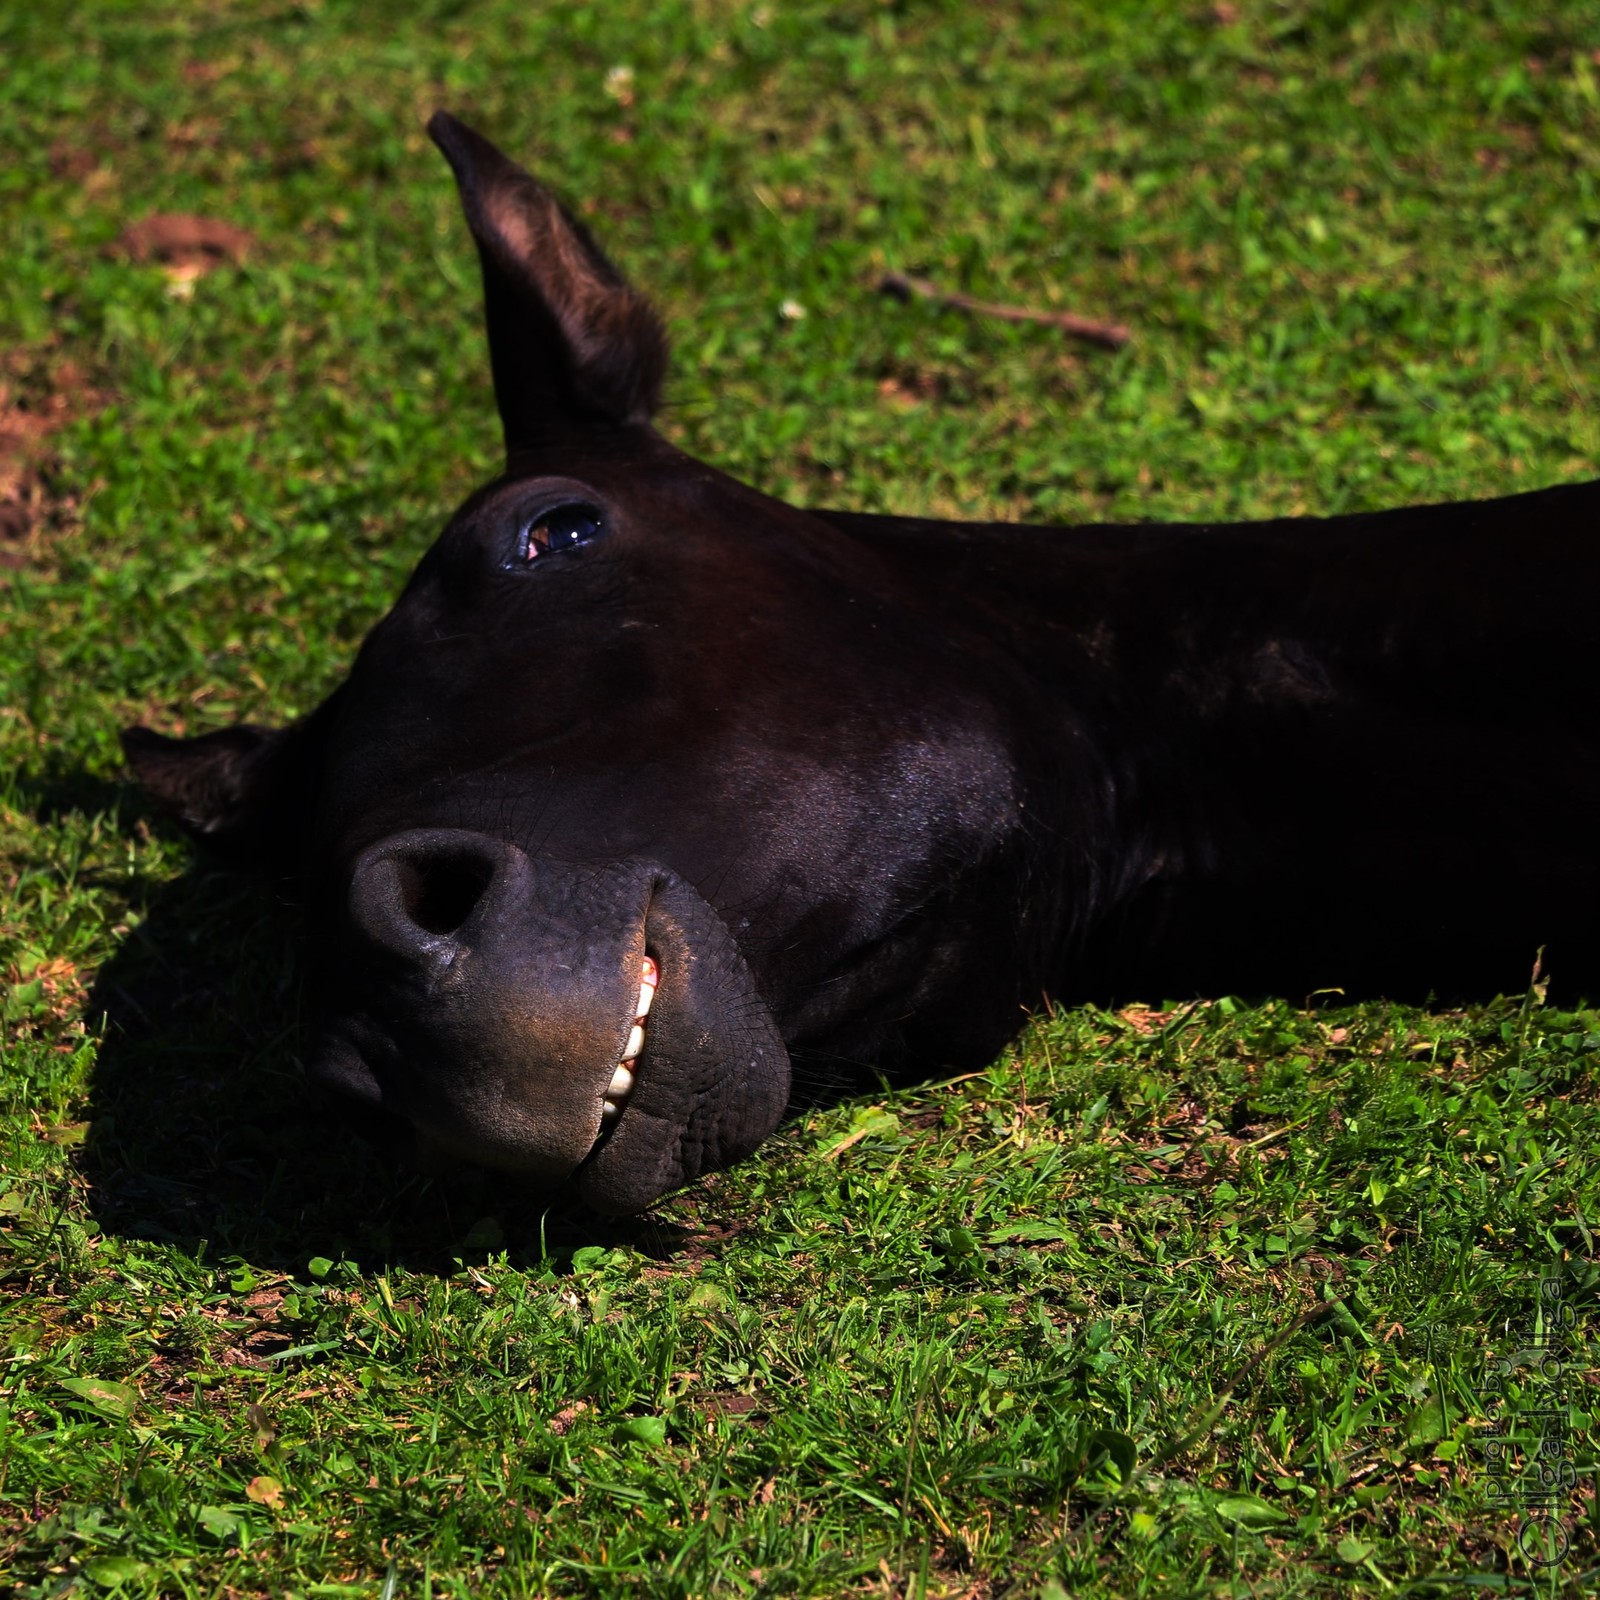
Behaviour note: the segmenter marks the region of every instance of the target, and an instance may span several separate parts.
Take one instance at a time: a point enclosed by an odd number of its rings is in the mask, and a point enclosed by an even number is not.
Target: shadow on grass
[[[79,1162],[96,1220],[110,1234],[169,1242],[210,1261],[239,1256],[256,1269],[301,1273],[315,1255],[446,1273],[502,1244],[522,1266],[586,1245],[627,1244],[660,1258],[697,1246],[699,1230],[642,1219],[603,1219],[569,1196],[514,1191],[506,1178],[480,1173],[424,1178],[409,1165],[409,1141],[397,1127],[356,1120],[309,1084],[300,1064],[303,1035],[293,916],[259,881],[202,864],[175,881],[144,885],[143,917],[98,974],[87,1015],[105,1018],[104,1039],[91,1080],[90,1131]]]

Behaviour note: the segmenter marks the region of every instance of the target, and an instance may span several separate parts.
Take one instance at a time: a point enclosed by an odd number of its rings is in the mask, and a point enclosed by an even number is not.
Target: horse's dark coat
[[[1236,525],[1056,528],[974,525],[792,509],[682,455],[649,426],[666,359],[657,319],[555,200],[486,142],[443,114],[431,130],[454,166],[480,252],[507,470],[457,513],[329,701],[290,730],[238,728],[182,743],[130,730],[129,760],[156,799],[234,855],[274,860],[303,884],[326,1023],[316,1062],[324,1079],[408,1117],[426,1143],[475,1161],[578,1185],[600,1207],[624,1211],[752,1149],[778,1122],[789,1094],[789,1052],[923,1070],[983,1061],[1041,994],[1164,997],[1219,991],[1469,993],[1520,987],[1539,947],[1558,983],[1592,990],[1599,972],[1595,597],[1600,588],[1600,484],[1381,514]],[[601,1102],[628,1033],[646,950],[663,975],[632,1098],[601,1139]]]

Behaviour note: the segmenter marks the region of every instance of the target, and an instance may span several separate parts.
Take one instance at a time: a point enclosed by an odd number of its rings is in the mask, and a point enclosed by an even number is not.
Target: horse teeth
[[[630,1030],[619,1062],[608,1085],[602,1107],[602,1119],[609,1122],[618,1116],[622,1105],[633,1091],[636,1081],[632,1066],[643,1051],[644,1027],[659,981],[659,971],[654,960],[647,956],[643,961],[636,1019]]]

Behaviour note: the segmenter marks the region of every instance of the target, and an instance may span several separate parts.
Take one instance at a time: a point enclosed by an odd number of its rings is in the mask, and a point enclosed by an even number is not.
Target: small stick
[[[1013,322],[1030,322],[1056,327],[1071,336],[1112,351],[1122,348],[1133,336],[1126,325],[1097,321],[1071,312],[1046,310],[982,301],[961,293],[944,291],[930,281],[894,272],[880,279],[879,291],[903,299],[920,298],[975,314]]]

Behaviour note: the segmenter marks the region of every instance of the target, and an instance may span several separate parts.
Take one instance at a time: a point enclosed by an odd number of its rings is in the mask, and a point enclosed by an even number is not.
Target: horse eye
[[[544,554],[556,552],[585,544],[605,533],[604,521],[598,508],[585,503],[575,502],[560,505],[542,513],[528,528],[526,539],[526,558],[530,560]]]

